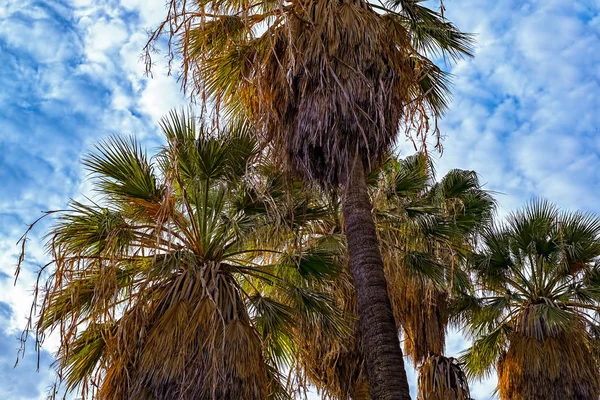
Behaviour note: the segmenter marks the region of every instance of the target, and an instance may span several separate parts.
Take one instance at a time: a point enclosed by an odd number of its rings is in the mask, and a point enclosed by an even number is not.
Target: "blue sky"
[[[154,26],[163,13],[164,0],[3,0],[0,4],[0,268],[0,399],[42,399],[52,379],[49,367],[54,341],[49,337],[47,349],[42,352],[40,373],[35,372],[37,359],[32,351],[13,369],[19,344],[17,338],[29,309],[35,270],[47,260],[40,240],[44,225],[33,234],[24,271],[15,287],[12,278],[19,250],[15,244],[28,225],[44,210],[60,208],[89,189],[78,160],[92,143],[112,133],[135,134],[151,148],[159,143],[155,121],[172,108],[186,104],[173,77],[167,76],[163,58],[157,56],[154,79],[145,78],[139,56],[147,35],[143,29]],[[476,58],[454,65],[454,101],[441,126],[445,136],[443,156],[436,163],[440,175],[452,168],[475,169],[490,190],[497,191],[502,215],[518,207],[533,196],[543,196],[566,208],[587,210],[599,213],[600,165],[600,4],[597,0],[566,1],[562,0],[446,0],[447,16],[462,29],[477,34]],[[494,380],[473,385],[473,395],[477,400],[490,398]],[[458,333],[450,336],[447,354],[454,355],[466,345]]]

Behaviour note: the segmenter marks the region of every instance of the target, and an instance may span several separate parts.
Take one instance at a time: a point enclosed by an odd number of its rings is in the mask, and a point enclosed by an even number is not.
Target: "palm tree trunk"
[[[369,380],[370,392],[374,400],[410,400],[409,388],[397,331],[389,298],[382,260],[372,212],[372,205],[368,194],[364,168],[359,158],[352,168],[349,180],[345,186],[343,205],[344,227],[347,240],[350,265],[355,287],[363,347]]]

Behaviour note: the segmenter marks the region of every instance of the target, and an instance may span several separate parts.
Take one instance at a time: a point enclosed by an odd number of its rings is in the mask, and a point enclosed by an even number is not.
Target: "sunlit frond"
[[[85,157],[82,162],[85,168],[89,170],[97,179],[97,189],[106,195],[113,195],[150,201],[155,201],[161,197],[162,190],[158,187],[152,166],[140,146],[134,138],[127,139],[114,136],[96,145],[96,151]]]

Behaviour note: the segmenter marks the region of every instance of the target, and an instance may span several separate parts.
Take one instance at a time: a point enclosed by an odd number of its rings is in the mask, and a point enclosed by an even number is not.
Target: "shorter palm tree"
[[[548,201],[538,200],[530,203],[523,209],[510,215],[506,224],[487,229],[482,237],[481,250],[472,260],[473,271],[477,278],[477,291],[471,295],[465,295],[454,304],[458,313],[457,322],[466,324],[466,330],[474,340],[473,346],[465,353],[462,360],[471,377],[487,376],[495,367],[498,372],[500,398],[506,400],[525,400],[537,398],[546,400],[575,399],[596,400],[600,394],[600,379],[598,358],[594,356],[599,329],[600,293],[600,218],[590,214],[560,211]]]
[[[467,377],[460,366],[455,359],[442,356],[430,356],[419,366],[418,387],[418,400],[471,400]]]
[[[278,175],[269,174],[270,168],[257,162],[258,146],[245,125],[233,123],[220,132],[197,126],[192,116],[173,114],[161,124],[168,144],[151,160],[135,141],[114,137],[97,145],[95,152],[84,158],[84,165],[92,174],[99,201],[86,204],[74,201],[65,211],[59,211],[57,221],[48,234],[48,247],[55,269],[37,285],[43,289],[39,313],[32,320],[39,344],[48,333],[58,331],[60,342],[57,358],[58,376],[69,391],[78,391],[83,398],[119,400],[186,399],[271,399],[292,398],[280,372],[290,364],[296,351],[293,338],[296,327],[317,325],[331,335],[341,335],[342,319],[320,282],[335,273],[335,255],[308,239],[298,241],[295,231],[318,225],[321,212],[300,189],[290,192]]]
[[[446,332],[449,315],[448,302],[454,293],[465,290],[470,284],[465,268],[467,257],[474,248],[477,235],[491,221],[495,207],[495,201],[489,192],[483,189],[476,172],[456,169],[450,171],[436,183],[434,169],[426,154],[419,153],[402,160],[390,160],[379,177],[378,190],[374,192],[375,215],[385,263],[385,271],[395,316],[403,333],[405,354],[411,357],[416,368],[430,355],[440,356],[444,353]]]

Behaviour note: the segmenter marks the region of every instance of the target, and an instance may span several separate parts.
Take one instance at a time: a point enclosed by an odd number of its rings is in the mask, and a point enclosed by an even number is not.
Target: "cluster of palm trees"
[[[40,273],[41,301],[35,300],[30,327],[39,346],[50,332],[58,332],[57,372],[60,383],[83,398],[110,399],[295,399],[311,385],[329,399],[411,399],[403,360],[406,355],[419,370],[419,399],[470,399],[468,381],[497,371],[501,399],[599,399],[600,321],[596,312],[600,310],[600,219],[588,214],[562,212],[546,201],[533,201],[502,224],[493,222],[495,202],[474,171],[452,170],[438,181],[426,149],[428,134],[440,138],[436,122],[448,105],[448,76],[429,58],[471,56],[471,38],[445,19],[443,9],[431,10],[420,0],[367,1],[363,0],[171,0],[165,21],[153,34],[146,50],[166,32],[175,58],[182,61],[182,84],[200,104],[200,113],[172,112],[160,122],[165,145],[150,157],[133,138],[112,137],[100,143],[82,162],[91,174],[96,198],[85,203],[74,202],[65,210],[53,213],[57,221],[48,234],[49,274]],[[474,345],[458,360],[444,356],[445,336],[450,323],[471,336]],[[402,160],[394,155],[393,147],[401,129],[424,149]]]

